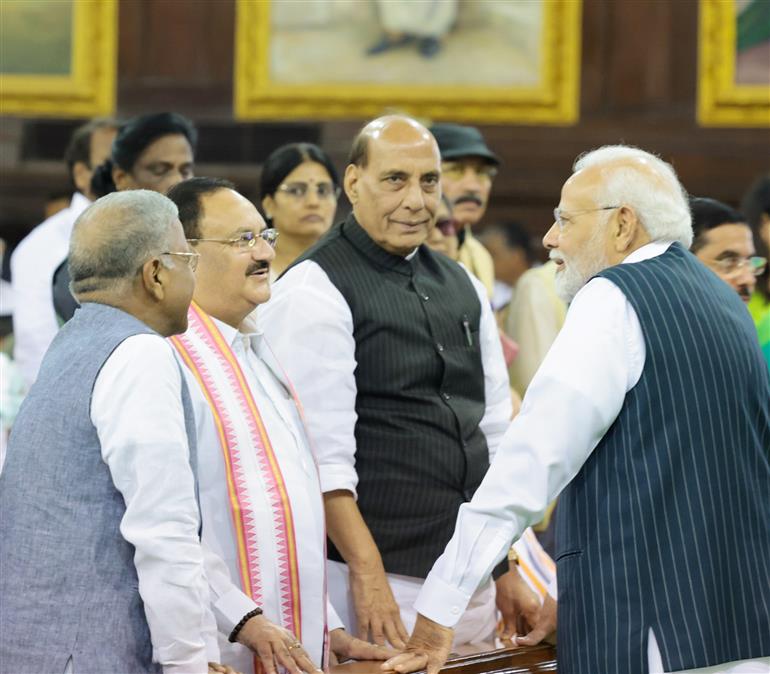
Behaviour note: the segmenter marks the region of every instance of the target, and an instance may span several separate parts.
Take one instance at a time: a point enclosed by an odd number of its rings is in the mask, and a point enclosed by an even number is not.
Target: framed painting
[[[434,120],[448,119],[490,123],[571,124],[578,120],[582,0],[518,0],[514,3],[492,0],[237,0],[235,83],[235,112],[239,119],[367,118],[395,110]]]
[[[697,115],[700,124],[706,126],[770,127],[770,0],[700,0],[699,31],[699,71]]]
[[[89,117],[113,114],[115,103],[117,0],[0,0],[0,115]]]

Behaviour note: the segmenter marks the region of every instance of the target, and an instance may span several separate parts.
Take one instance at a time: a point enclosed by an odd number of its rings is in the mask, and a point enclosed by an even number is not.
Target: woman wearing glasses
[[[294,143],[280,147],[269,156],[263,167],[260,185],[261,203],[268,224],[280,233],[271,270],[274,279],[281,275],[301,254],[315,243],[331,226],[336,211],[337,199],[340,191],[338,174],[328,156],[318,146],[308,143]]]

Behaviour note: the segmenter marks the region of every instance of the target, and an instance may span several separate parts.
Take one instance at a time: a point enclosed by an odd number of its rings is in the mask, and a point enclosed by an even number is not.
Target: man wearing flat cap
[[[482,282],[491,296],[494,283],[494,268],[492,258],[484,247],[473,235],[485,213],[493,181],[500,163],[499,158],[488,148],[480,131],[475,127],[446,123],[432,125],[430,130],[438,144],[442,161],[442,190],[452,204],[452,214],[459,227],[460,237],[459,261]]]

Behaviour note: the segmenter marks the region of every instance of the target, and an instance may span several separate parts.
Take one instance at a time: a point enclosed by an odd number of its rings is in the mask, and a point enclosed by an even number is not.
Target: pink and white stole
[[[241,454],[247,451],[255,451],[263,483],[268,485],[267,496],[272,508],[274,533],[277,541],[281,625],[301,639],[301,611],[299,573],[293,516],[284,480],[272,446],[250,388],[236,357],[211,318],[193,302],[188,313],[188,332],[169,339],[198,382],[207,400],[216,425],[225,464],[231,514],[235,532],[242,588],[258,605],[263,605],[257,534],[253,522],[253,509],[242,480]],[[324,647],[324,661],[328,649]]]

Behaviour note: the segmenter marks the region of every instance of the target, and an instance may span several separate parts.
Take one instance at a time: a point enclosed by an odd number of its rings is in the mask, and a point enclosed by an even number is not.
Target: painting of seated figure
[[[579,32],[581,8],[579,0],[525,0],[513,3],[492,0],[238,0],[236,79],[236,113],[242,118],[266,118],[281,112],[298,118],[310,113],[319,117],[365,116],[396,108],[431,117],[488,121],[572,123],[576,119],[579,63]]]

